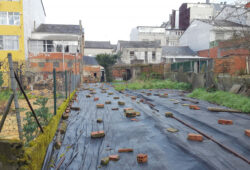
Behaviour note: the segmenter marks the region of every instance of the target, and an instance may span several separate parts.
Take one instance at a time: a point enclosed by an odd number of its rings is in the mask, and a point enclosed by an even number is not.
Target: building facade
[[[116,46],[111,44],[110,41],[85,41],[84,50],[84,51],[85,56],[97,56],[99,54],[113,54],[115,50]]]
[[[237,31],[238,35],[241,32],[245,30],[249,30],[250,27],[244,27],[243,25],[224,20],[216,20],[212,21],[208,20],[194,20],[181,37],[180,40],[180,45],[183,46],[188,46],[194,51],[198,51],[205,50],[211,48],[216,45],[219,41],[227,40],[233,38],[233,37]]]
[[[117,48],[117,53],[121,53],[121,61],[119,61],[123,64],[149,64],[160,63],[161,61],[161,55],[162,51],[161,46],[159,41],[118,41]]]
[[[28,55],[28,38],[33,30],[41,23],[45,21],[45,13],[43,4],[42,0],[1,0],[0,3],[0,71],[4,72],[8,70],[6,63],[8,63],[7,56],[8,53],[12,53],[14,63],[14,67],[21,69],[24,69],[24,62]],[[7,77],[4,77],[5,80],[7,80],[8,75],[6,74]],[[6,81],[5,82],[3,86],[7,86]],[[36,21],[36,25],[34,24]]]
[[[166,45],[166,35],[165,28],[163,27],[145,26],[137,26],[139,27],[135,28],[131,31],[130,38],[131,41],[159,41],[163,47],[164,46]]]

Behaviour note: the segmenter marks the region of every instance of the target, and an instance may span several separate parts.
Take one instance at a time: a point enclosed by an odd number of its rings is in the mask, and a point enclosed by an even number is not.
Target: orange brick
[[[124,112],[128,111],[129,110],[133,110],[133,108],[124,108]]]
[[[113,161],[117,161],[121,158],[120,157],[119,155],[110,155],[109,158],[109,160]]]
[[[70,109],[66,109],[65,113],[69,113],[70,111]]]
[[[92,132],[91,135],[92,138],[100,138],[105,136],[105,132],[103,131],[95,131],[97,132]]]
[[[148,155],[146,154],[138,154],[137,157],[137,162],[140,163],[146,163],[148,160]]]
[[[227,125],[232,125],[233,123],[233,121],[231,120],[225,120],[222,119],[218,120],[219,125],[220,124]]]
[[[151,96],[153,94],[151,93],[147,93],[147,96]]]
[[[134,121],[139,122],[139,120],[135,119],[131,119],[131,121]]]
[[[98,101],[99,99],[97,96],[95,99],[94,97],[94,101]]]
[[[112,108],[112,110],[119,110],[119,108]]]
[[[195,110],[200,110],[200,108],[196,105],[190,105],[189,108]]]
[[[141,99],[140,102],[144,102],[144,99]]]
[[[136,100],[137,97],[136,96],[132,96],[131,98],[132,100]]]
[[[96,107],[99,108],[104,108],[104,104],[97,104]]]
[[[250,129],[246,129],[245,131],[245,135],[250,137]]]
[[[189,133],[188,136],[188,140],[197,141],[202,142],[203,140],[203,136],[199,134],[195,134]]]
[[[118,152],[120,153],[129,152],[133,152],[133,149],[129,148],[122,148],[124,149],[119,149]]]

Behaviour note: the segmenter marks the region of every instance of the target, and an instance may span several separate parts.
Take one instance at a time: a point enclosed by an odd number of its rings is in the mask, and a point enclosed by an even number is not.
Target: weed
[[[207,102],[215,103],[220,105],[225,106],[230,108],[239,110],[243,112],[250,113],[250,98],[228,92],[220,91],[210,92],[212,93],[207,92],[205,89],[197,89],[192,92],[192,93],[187,96],[189,97],[196,98],[202,100],[209,101]]]
[[[189,90],[191,89],[191,85],[187,83],[182,83],[175,82],[168,80],[161,80],[151,79],[153,80],[141,81],[135,81],[137,82],[118,84],[114,83],[115,89],[119,91],[127,89],[135,90],[142,89],[167,89],[165,88],[172,89]]]

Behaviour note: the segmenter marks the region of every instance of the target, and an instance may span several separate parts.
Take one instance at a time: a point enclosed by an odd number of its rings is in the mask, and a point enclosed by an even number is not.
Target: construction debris
[[[138,154],[137,157],[137,162],[140,163],[146,163],[148,160],[148,155],[146,154]]]
[[[105,136],[105,132],[103,131],[95,131],[97,132],[92,132],[91,134],[91,138],[101,138]]]
[[[203,140],[203,136],[199,134],[197,134],[189,133],[188,136],[188,140],[197,141],[202,142]]]
[[[165,115],[167,117],[173,117],[173,113],[171,112],[166,112]]]
[[[80,110],[80,107],[71,107],[70,106],[71,110],[78,111]]]
[[[118,110],[119,110],[119,108],[112,108],[112,110],[115,110],[113,111]]]
[[[104,121],[100,118],[98,118],[97,121],[97,123],[102,123]]]
[[[111,104],[111,101],[106,101],[105,104]]]
[[[233,123],[233,121],[232,120],[228,120],[220,119],[219,121],[218,119],[218,123],[224,125],[232,125]]]
[[[215,112],[231,112],[238,113],[242,113],[242,112],[238,110],[228,109],[213,107],[210,107],[206,108],[210,111]]]
[[[246,129],[245,131],[245,135],[249,137],[250,137],[250,129]]]
[[[118,155],[110,155],[109,158],[110,161],[118,161],[120,158],[120,156]]]
[[[122,106],[125,105],[125,102],[119,101],[118,100],[118,105]]]
[[[126,117],[131,118],[132,117],[136,117],[137,115],[135,111],[133,110],[127,110],[125,113]]]
[[[104,108],[104,104],[97,104],[96,107],[99,108]]]
[[[95,99],[94,97],[94,101],[98,101],[99,99],[97,96]]]
[[[90,95],[86,95],[86,98],[89,98],[93,96],[89,94]]]
[[[199,109],[201,108],[196,105],[189,105],[189,108],[193,110],[201,110]]]
[[[62,119],[65,120],[69,118],[69,113],[65,113],[62,115]]]
[[[119,99],[119,97],[113,97],[113,99]]]
[[[102,165],[106,166],[109,162],[109,157],[105,157],[101,159],[101,165]]]
[[[118,152],[120,153],[133,152],[133,149],[129,148],[122,148],[124,149],[119,149]]]
[[[173,133],[175,133],[179,131],[178,129],[172,128],[167,128],[167,131]]]

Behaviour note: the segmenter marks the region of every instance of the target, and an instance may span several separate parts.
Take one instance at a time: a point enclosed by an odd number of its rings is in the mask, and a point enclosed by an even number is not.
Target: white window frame
[[[0,14],[5,14],[5,16],[3,16],[7,18],[3,18],[2,21],[6,21],[4,22],[0,22],[0,25],[10,25],[19,26],[20,24],[20,13],[18,12],[10,12],[0,11]],[[13,23],[11,23],[11,18],[12,20]]]
[[[0,35],[0,51],[15,50],[15,51],[19,50],[19,36],[5,35]]]

